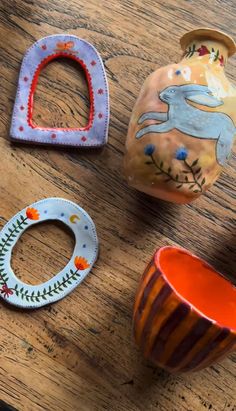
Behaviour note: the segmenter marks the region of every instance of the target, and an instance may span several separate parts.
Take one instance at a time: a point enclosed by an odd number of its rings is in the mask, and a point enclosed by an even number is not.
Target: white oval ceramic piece
[[[3,299],[11,304],[24,308],[36,308],[54,302],[63,298],[82,282],[89,272],[97,258],[98,250],[98,240],[95,226],[91,218],[81,207],[70,201],[59,198],[49,198],[37,202],[19,212],[5,225],[0,234],[0,295]],[[24,231],[29,227],[35,224],[50,220],[58,220],[64,223],[73,231],[75,238],[75,246],[72,257],[65,268],[48,281],[39,285],[30,285],[23,282],[17,278],[12,269],[11,262],[12,249]]]
[[[17,93],[14,108],[10,133],[12,139],[21,142],[28,142],[69,146],[96,147],[102,146],[107,142],[109,121],[109,95],[107,79],[102,59],[96,49],[89,43],[73,35],[62,34],[45,37],[39,40],[30,47],[26,53],[22,63],[19,77]],[[67,58],[74,60],[82,67],[85,73],[88,85],[90,100],[90,107],[89,122],[86,127],[70,128],[47,128],[36,126],[32,119],[34,94],[36,89],[39,75],[46,64],[60,57]]]

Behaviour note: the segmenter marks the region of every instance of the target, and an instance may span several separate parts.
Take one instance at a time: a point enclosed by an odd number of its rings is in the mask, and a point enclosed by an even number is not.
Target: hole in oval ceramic
[[[180,295],[205,315],[209,318],[226,327],[236,329],[236,289],[233,284],[222,276],[205,262],[187,253],[183,250],[172,248],[166,248],[161,251],[159,263],[161,269],[168,281]]]
[[[39,76],[34,96],[32,119],[33,124],[38,127],[59,128],[82,128],[87,126],[89,122],[90,102],[88,86],[86,76],[83,68],[79,63],[69,58],[59,57],[46,65],[42,70]]]
[[[66,225],[59,221],[46,221],[32,226],[27,229],[20,238],[13,249],[11,261],[12,268],[16,276],[26,284],[35,285],[43,283],[53,277],[64,268],[71,258],[75,245],[75,240],[74,233]]]

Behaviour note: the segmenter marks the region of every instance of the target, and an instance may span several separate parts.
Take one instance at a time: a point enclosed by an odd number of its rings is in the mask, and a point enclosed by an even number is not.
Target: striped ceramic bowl
[[[236,348],[236,288],[205,262],[185,250],[174,247],[163,247],[157,251],[143,275],[136,295],[133,320],[135,340],[147,358],[157,365],[171,372],[182,372],[199,370],[208,366]]]

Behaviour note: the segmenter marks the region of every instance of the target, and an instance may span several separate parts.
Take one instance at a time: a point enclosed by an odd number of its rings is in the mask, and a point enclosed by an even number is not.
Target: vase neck
[[[218,67],[223,69],[227,62],[228,56],[228,50],[225,44],[221,42],[212,40],[197,39],[192,41],[188,44],[184,53],[183,59],[184,63],[190,59],[196,59],[201,61],[207,64],[217,65]]]

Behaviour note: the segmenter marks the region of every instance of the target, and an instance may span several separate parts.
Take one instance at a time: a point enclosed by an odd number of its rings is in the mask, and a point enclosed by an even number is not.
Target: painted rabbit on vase
[[[129,184],[140,190],[159,198],[180,203],[186,203],[195,199],[211,186],[218,176],[230,155],[236,130],[236,112],[234,108],[236,100],[236,89],[229,82],[224,73],[224,66],[228,56],[235,52],[235,44],[231,38],[220,32],[208,29],[199,29],[182,36],[181,45],[185,52],[184,57],[180,63],[167,66],[156,71],[149,76],[144,84],[134,108],[130,122],[126,146],[125,165],[125,172]]]

